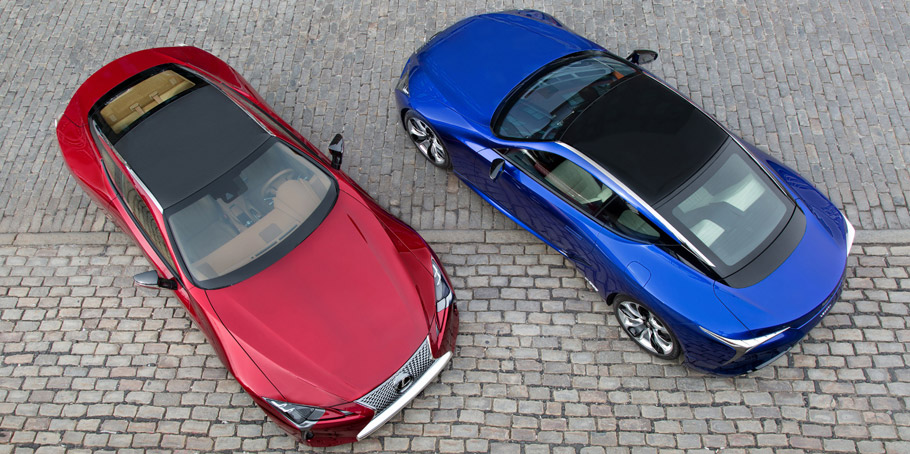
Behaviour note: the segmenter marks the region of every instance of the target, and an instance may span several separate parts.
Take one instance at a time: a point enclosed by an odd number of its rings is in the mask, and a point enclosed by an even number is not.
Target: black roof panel
[[[729,136],[726,132],[689,102],[647,75],[641,74],[621,83],[592,104],[573,121],[560,139],[600,164],[652,206],[661,200],[702,168]]]
[[[209,84],[192,91],[154,112],[123,135],[114,147],[161,205],[165,209],[189,196],[229,170],[254,151],[270,136],[266,131],[224,94]]]

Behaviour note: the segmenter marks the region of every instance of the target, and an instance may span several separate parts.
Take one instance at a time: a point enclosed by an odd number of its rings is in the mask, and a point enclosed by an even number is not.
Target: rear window
[[[163,107],[197,89],[209,85],[206,81],[192,73],[172,64],[167,64],[149,69],[131,77],[111,90],[94,105],[90,112],[89,117],[94,119],[103,134],[111,144],[115,144],[130,131]]]
[[[147,113],[153,110],[160,105],[193,87],[194,83],[172,70],[166,70],[146,78],[110,100],[107,105],[100,110],[101,118],[118,135]]]
[[[525,140],[555,140],[562,131],[571,123],[571,119],[585,110],[589,105],[612,89],[617,82],[625,77],[635,75],[637,70],[625,63],[604,55],[594,55],[578,59],[570,59],[568,63],[563,59],[553,63],[557,68],[550,70],[545,69],[542,74],[519,89],[506,101],[503,115],[496,125],[494,133],[502,137]]]
[[[790,218],[794,208],[792,204],[734,141],[729,140],[715,161],[704,172],[658,208],[677,228],[687,234],[712,261],[721,275],[727,275],[741,268],[762,251],[776,238]]]

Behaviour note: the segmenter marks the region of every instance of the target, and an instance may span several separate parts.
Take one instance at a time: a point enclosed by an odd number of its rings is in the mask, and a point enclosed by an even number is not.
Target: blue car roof
[[[586,50],[602,49],[595,44],[560,26],[556,26],[540,18],[536,19],[520,12],[506,12],[475,16],[464,20],[436,36],[421,49],[418,57],[442,95],[455,110],[472,116],[475,121],[488,124],[499,105],[520,82],[548,63],[566,55]],[[535,49],[533,53],[526,52],[528,48]]]

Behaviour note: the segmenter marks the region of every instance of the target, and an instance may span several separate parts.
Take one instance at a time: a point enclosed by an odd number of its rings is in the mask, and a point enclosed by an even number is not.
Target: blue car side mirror
[[[658,53],[652,50],[639,49],[641,50],[634,50],[626,59],[633,63],[638,65],[642,65],[650,63],[654,61],[658,58]]]
[[[504,159],[497,159],[493,160],[490,171],[490,178],[495,181],[502,172],[504,164]]]

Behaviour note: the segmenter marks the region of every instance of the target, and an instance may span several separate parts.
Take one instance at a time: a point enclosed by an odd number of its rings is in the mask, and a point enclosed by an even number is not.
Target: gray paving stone
[[[77,85],[101,65],[129,51],[145,47],[183,42],[208,49],[237,67],[284,117],[321,147],[336,132],[345,132],[349,142],[345,169],[383,205],[419,229],[486,229],[515,227],[455,179],[420,160],[402,132],[390,93],[405,58],[434,32],[472,13],[505,8],[506,4],[470,1],[416,8],[395,2],[348,5],[333,0],[304,5],[278,1],[252,4],[236,3],[217,7],[174,1],[150,7],[140,2],[104,5],[49,2],[34,6],[3,1],[0,36],[4,41],[0,118],[4,164],[0,170],[0,232],[110,231],[110,226],[67,174],[54,142],[53,125]],[[859,0],[841,0],[830,8],[781,2],[710,6],[690,1],[671,4],[615,5],[601,2],[542,6],[577,31],[621,53],[635,47],[651,47],[662,53],[651,69],[740,134],[803,173],[841,206],[854,223],[867,231],[891,229],[871,236],[874,242],[907,241],[910,218],[907,205],[909,142],[908,130],[906,51],[907,4],[896,2],[874,7]]]
[[[890,290],[866,290],[863,280],[850,280],[842,304],[851,308],[834,312],[784,359],[752,375],[733,379],[709,376],[641,354],[606,313],[606,305],[549,297],[550,312],[539,302],[498,300],[479,314],[470,309],[477,301],[462,306],[463,321],[456,359],[438,382],[371,440],[327,450],[331,452],[411,451],[460,452],[560,452],[595,448],[670,452],[687,449],[786,453],[795,450],[842,452],[899,452],[910,441],[906,342],[895,342],[894,332],[908,327],[907,302],[887,303]],[[49,290],[71,288],[74,282],[90,296],[111,288],[117,291],[106,297],[42,296],[9,297],[16,287],[0,286],[4,338],[0,371],[0,436],[18,452],[52,445],[67,451],[118,449],[139,452],[295,450],[295,443],[267,420],[227,374],[174,297],[130,286],[128,279],[115,288],[116,273],[130,274],[146,267],[136,248],[106,248],[91,244],[94,233],[69,233],[73,246],[56,248],[40,240],[59,241],[59,234],[35,234],[26,245],[10,247],[9,256],[26,258],[15,266],[26,273],[53,266],[75,268],[72,278],[48,285]],[[505,243],[440,243],[442,261],[456,282],[466,283],[468,275],[492,279],[501,269],[448,268],[448,261],[467,256],[529,255]],[[906,246],[862,245],[886,260],[866,264],[872,274],[910,253]],[[881,329],[882,306],[892,304],[895,329]],[[548,267],[548,275],[578,276],[564,261]],[[122,268],[88,267],[79,263],[109,263],[117,261],[130,264]],[[546,248],[536,248],[538,262],[557,253]],[[578,296],[588,298],[590,290],[579,290]],[[589,334],[583,327],[598,327]]]
[[[237,68],[287,121],[321,147],[338,131],[346,134],[345,170],[385,207],[420,231],[437,250],[459,293],[463,320],[456,359],[437,384],[374,438],[327,452],[664,452],[716,450],[726,452],[910,452],[908,347],[910,319],[910,213],[908,207],[910,144],[908,3],[847,0],[821,3],[791,2],[579,2],[358,2],[136,2],[20,2],[0,0],[0,344],[0,452],[298,452],[299,446],[267,420],[227,374],[174,297],[132,287],[130,276],[148,268],[137,248],[109,222],[70,177],[58,151],[53,126],[78,84],[105,63],[139,48],[187,43],[209,50]],[[843,209],[858,231],[843,299],[792,353],[745,379],[714,378],[641,354],[566,260],[500,214],[454,177],[427,164],[408,142],[395,111],[392,89],[406,57],[433,33],[473,13],[516,7],[544,8],[578,32],[620,53],[641,47],[657,49],[662,57],[649,68],[747,139],[805,175]]]

